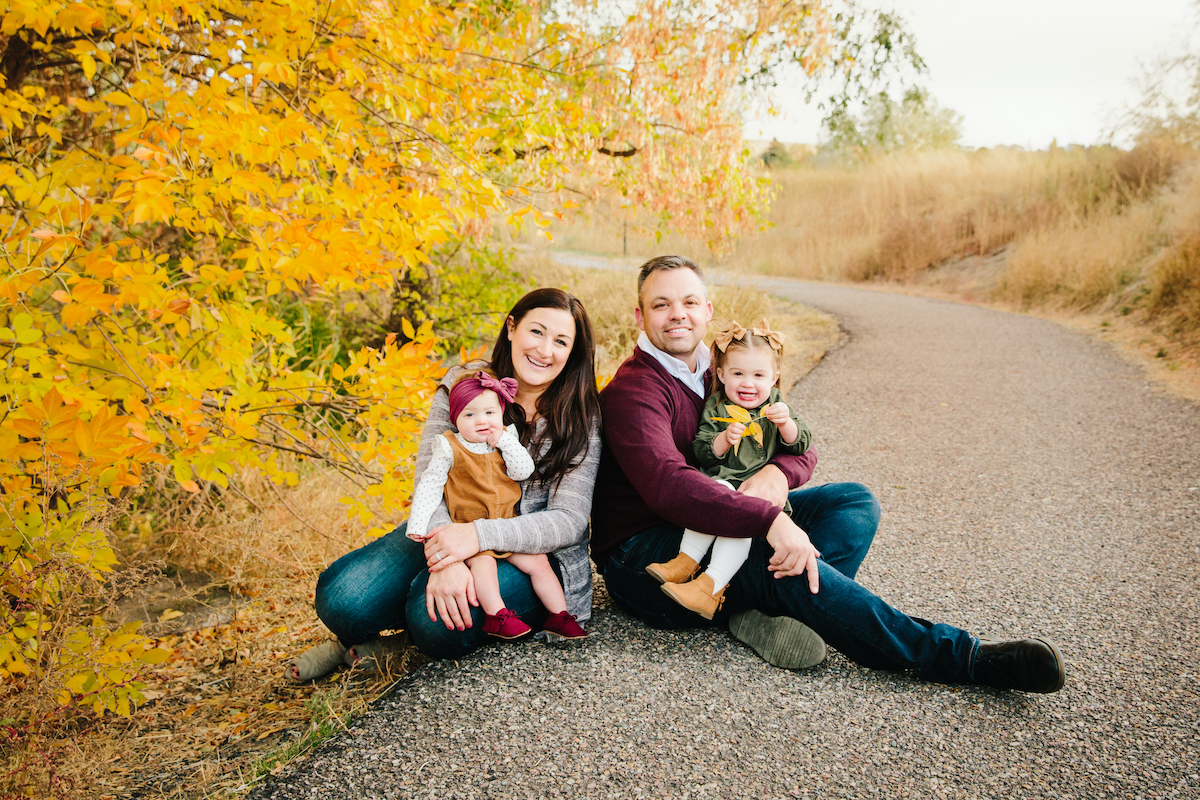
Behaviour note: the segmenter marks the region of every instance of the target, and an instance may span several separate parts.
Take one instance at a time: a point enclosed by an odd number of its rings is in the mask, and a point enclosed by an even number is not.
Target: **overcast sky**
[[[1134,83],[1144,65],[1162,56],[1180,52],[1194,29],[1197,8],[1192,0],[897,0],[867,4],[899,11],[915,35],[918,50],[929,68],[922,80],[940,106],[952,108],[963,116],[963,144],[974,147],[1013,144],[1042,150],[1055,138],[1059,145],[1103,142],[1119,110],[1136,102],[1139,94]],[[779,91],[781,118],[756,118],[745,127],[746,138],[812,143],[819,141],[822,112],[804,104],[802,94]]]

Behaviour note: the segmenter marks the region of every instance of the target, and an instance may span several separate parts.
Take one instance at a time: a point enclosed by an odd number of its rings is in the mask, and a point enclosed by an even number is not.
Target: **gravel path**
[[[817,435],[822,460],[814,482],[861,480],[876,491],[884,507],[883,523],[859,580],[907,612],[1007,638],[1038,632],[1056,639],[1069,662],[1066,688],[1050,697],[922,683],[909,676],[858,669],[836,653],[817,669],[796,673],[771,668],[721,630],[655,632],[600,601],[590,640],[577,646],[497,645],[456,664],[433,663],[403,681],[392,697],[342,735],[254,792],[256,798],[641,797],[881,797],[1200,797],[1200,424],[1200,407],[1162,395],[1100,343],[1042,320],[933,300],[822,285],[775,281],[771,291],[836,315],[850,339],[789,393]]]

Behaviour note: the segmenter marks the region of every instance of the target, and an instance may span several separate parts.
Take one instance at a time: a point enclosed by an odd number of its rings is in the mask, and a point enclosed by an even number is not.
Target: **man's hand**
[[[820,554],[811,543],[806,533],[794,523],[788,515],[780,513],[768,531],[767,540],[775,551],[769,562],[768,570],[775,573],[775,578],[799,575],[807,571],[810,593],[817,594],[819,589],[818,558]]]
[[[459,564],[440,572],[431,572],[427,585],[426,596],[427,611],[431,620],[435,622],[440,618],[447,629],[461,631],[472,626],[470,607],[478,605],[472,574],[465,564]]]
[[[461,562],[480,552],[478,535],[474,523],[452,523],[435,528],[428,532],[424,545],[424,552],[430,572],[435,573],[452,564]]]
[[[789,491],[788,478],[776,465],[768,464],[740,485],[738,491],[752,497],[758,497],[767,500],[781,509],[786,503]]]

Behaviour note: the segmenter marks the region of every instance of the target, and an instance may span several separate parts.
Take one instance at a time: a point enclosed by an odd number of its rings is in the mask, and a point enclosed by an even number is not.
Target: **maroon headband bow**
[[[518,388],[518,383],[515,378],[509,377],[499,379],[488,373],[480,371],[475,375],[483,389],[495,391],[502,400],[502,406],[514,401]]]
[[[488,390],[495,392],[499,398],[502,409],[515,400],[519,382],[510,377],[499,379],[481,370],[474,375],[460,379],[452,387],[449,394],[450,419],[453,424],[465,407],[481,393]]]

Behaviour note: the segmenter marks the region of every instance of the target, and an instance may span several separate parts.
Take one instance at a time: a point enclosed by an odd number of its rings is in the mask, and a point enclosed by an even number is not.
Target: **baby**
[[[456,429],[435,439],[432,459],[417,484],[406,535],[419,542],[427,537],[429,521],[443,496],[454,523],[468,523],[480,519],[514,518],[522,494],[518,482],[528,479],[535,471],[534,461],[519,440],[514,426],[503,427],[504,410],[515,398],[518,385],[514,378],[499,379],[484,370],[460,376],[449,392],[450,417]],[[465,560],[471,571],[477,596],[485,614],[484,633],[504,639],[519,639],[533,630],[506,606],[500,592],[496,559],[504,559],[530,577],[534,592],[550,614],[542,627],[550,641],[586,638],[587,634],[567,610],[564,592],[546,554],[498,553],[488,550]]]

